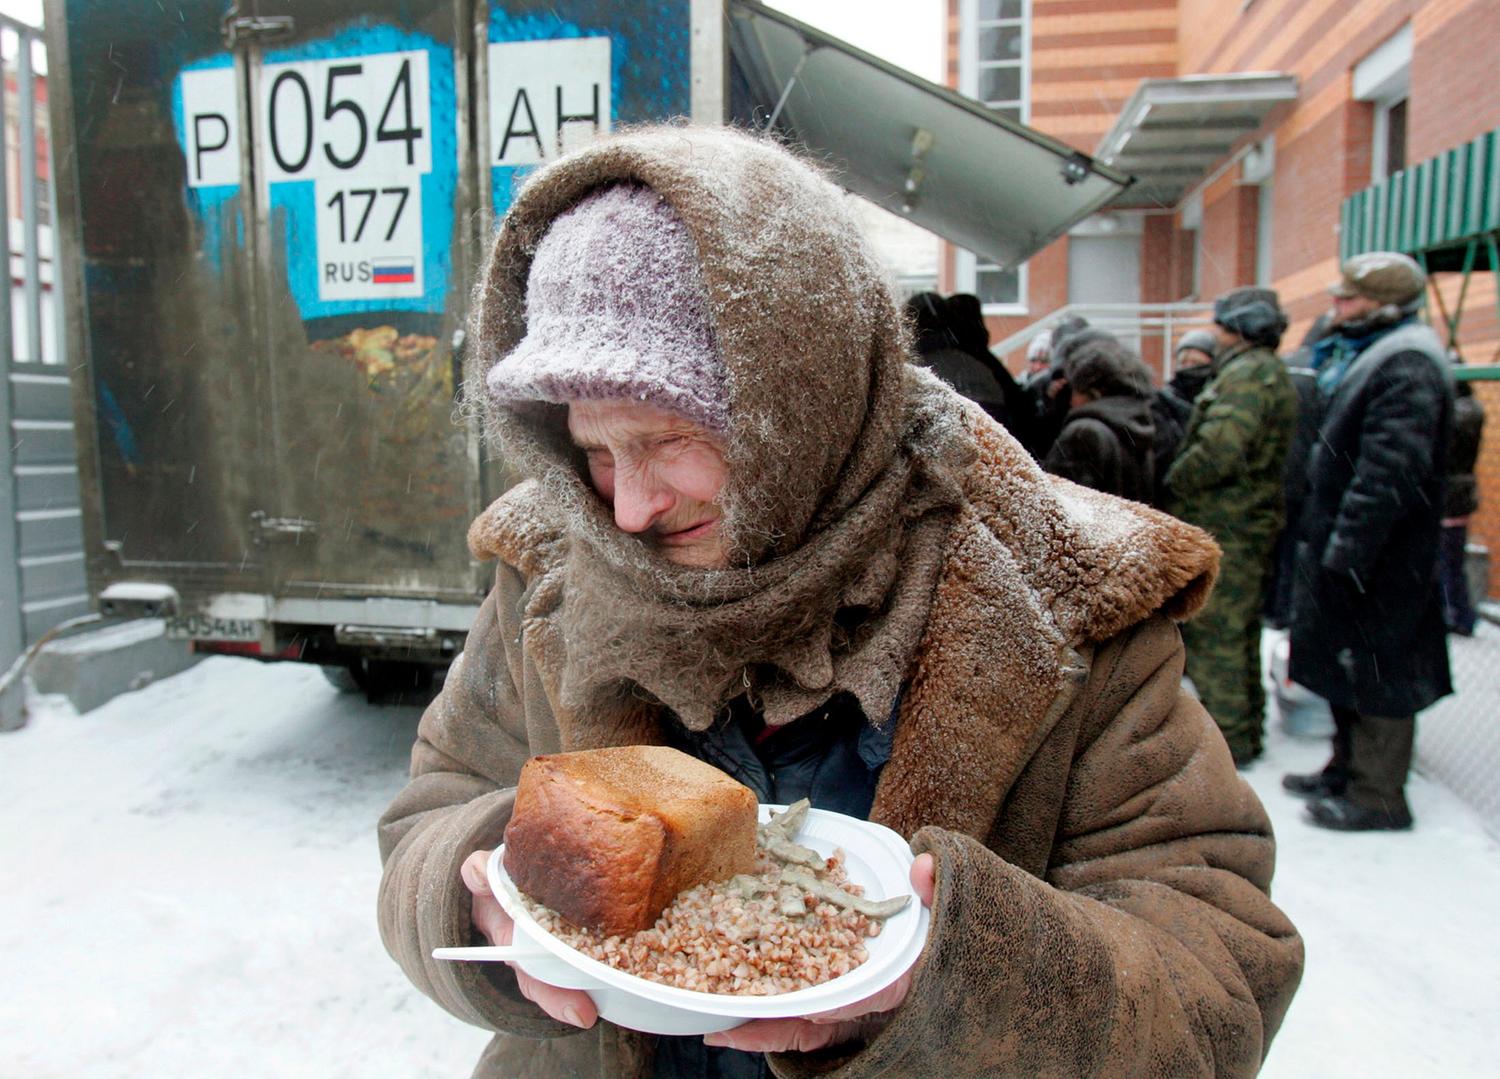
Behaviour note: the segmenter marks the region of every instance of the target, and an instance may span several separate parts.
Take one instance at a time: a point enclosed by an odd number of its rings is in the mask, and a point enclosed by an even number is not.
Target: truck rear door
[[[459,600],[482,593],[485,581],[465,548],[466,524],[482,506],[477,427],[454,417],[463,375],[455,339],[466,311],[474,204],[467,101],[467,5],[446,0],[260,0],[245,26],[251,172],[257,185],[254,236],[259,313],[256,330],[264,357],[270,492],[256,519],[277,597],[329,598],[377,595]]]

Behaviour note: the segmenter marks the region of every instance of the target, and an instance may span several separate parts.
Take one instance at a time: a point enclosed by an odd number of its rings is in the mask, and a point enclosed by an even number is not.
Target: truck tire
[[[328,683],[340,693],[352,693],[363,691],[352,669],[347,666],[338,666],[326,665],[319,668]]]
[[[406,661],[371,659],[362,657],[346,665],[325,665],[320,668],[327,682],[341,693],[364,693],[370,701],[386,700],[407,693],[424,694],[431,689],[436,671],[430,664]]]

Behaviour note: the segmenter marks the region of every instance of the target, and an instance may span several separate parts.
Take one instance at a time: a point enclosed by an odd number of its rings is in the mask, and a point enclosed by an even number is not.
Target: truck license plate
[[[198,614],[169,617],[166,621],[166,634],[169,638],[194,640],[250,642],[259,640],[261,636],[262,622],[252,619],[227,619]]]

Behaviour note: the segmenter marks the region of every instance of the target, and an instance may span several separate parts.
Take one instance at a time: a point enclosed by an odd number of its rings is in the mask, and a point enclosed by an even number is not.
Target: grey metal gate
[[[5,210],[8,272],[0,276],[0,444],[0,671],[4,671],[21,651],[58,623],[88,611],[71,397],[57,314],[51,186],[51,143],[46,110],[46,75],[41,32],[0,14],[0,74],[0,154],[0,206]]]

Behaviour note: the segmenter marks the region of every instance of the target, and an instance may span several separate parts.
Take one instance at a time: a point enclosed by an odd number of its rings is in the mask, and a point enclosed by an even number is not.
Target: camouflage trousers
[[[1182,629],[1186,652],[1186,669],[1205,707],[1216,722],[1237,758],[1250,759],[1261,751],[1266,700],[1261,671],[1261,612],[1265,588],[1271,571],[1275,532],[1230,533],[1226,530],[1216,537],[1223,551],[1219,578],[1207,606]]]

